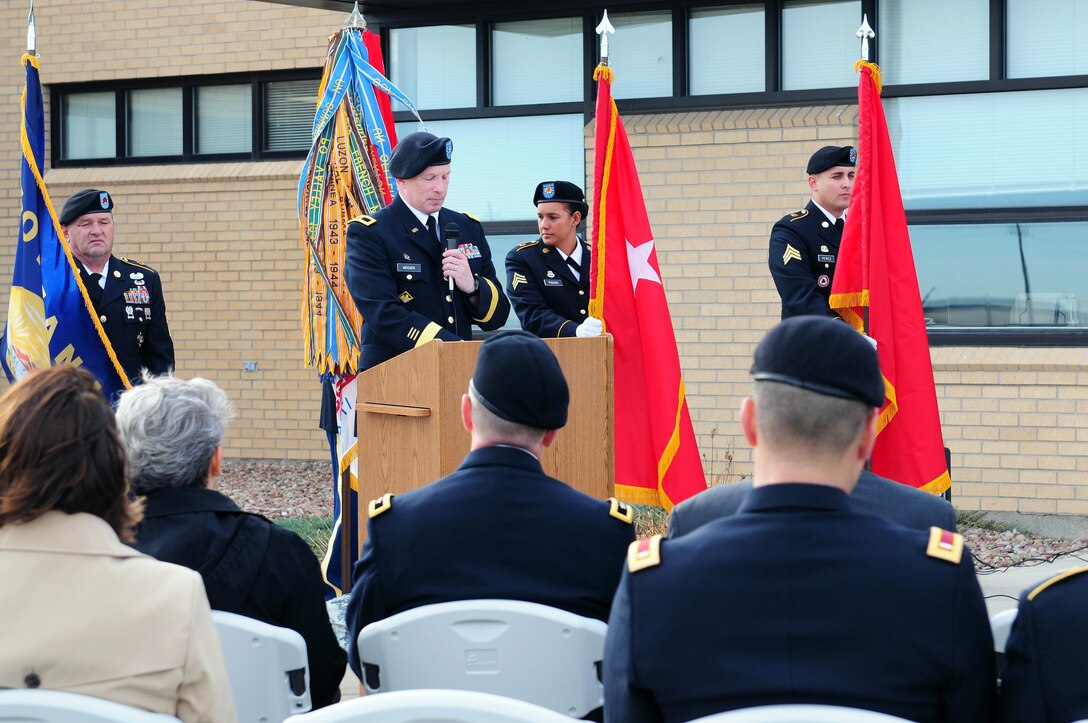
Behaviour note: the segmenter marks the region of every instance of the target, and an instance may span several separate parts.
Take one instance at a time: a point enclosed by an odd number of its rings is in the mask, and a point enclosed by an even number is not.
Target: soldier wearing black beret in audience
[[[806,169],[812,198],[805,208],[782,218],[773,226],[769,248],[769,267],[782,302],[781,319],[804,314],[838,317],[829,307],[830,290],[855,175],[856,151],[853,147],[825,146],[811,156]]]
[[[715,520],[674,539],[648,538],[632,545],[609,619],[604,658],[605,720],[626,723],[687,721],[720,712],[761,705],[810,703],[862,708],[925,723],[985,723],[993,720],[995,691],[993,643],[986,610],[970,556],[960,535],[935,527],[923,532],[853,510],[848,498],[876,438],[877,411],[884,400],[884,385],[876,353],[867,340],[846,324],[828,318],[805,316],[782,321],[759,343],[753,358],[754,395],[744,400],[740,414],[742,431],[752,448],[753,486],[735,515]]]
[[[603,326],[600,320],[587,315],[590,292],[590,247],[577,233],[578,226],[585,217],[588,208],[582,190],[574,184],[566,181],[548,181],[538,185],[534,195],[540,236],[538,240],[522,244],[510,251],[506,258],[507,292],[524,329],[541,337],[597,336],[602,333]]]
[[[998,720],[1002,723],[1066,723],[1088,719],[1088,686],[1085,679],[1085,665],[1088,646],[1088,567],[1079,567],[1061,573],[1022,594],[1006,648],[1005,667],[1002,677]]]
[[[360,367],[365,370],[435,338],[445,341],[471,340],[473,324],[486,331],[502,328],[509,314],[509,303],[496,276],[489,247],[478,219],[443,207],[448,188],[453,147],[450,139],[419,131],[405,136],[396,146],[389,161],[389,172],[396,180],[398,195],[391,204],[370,216],[359,216],[348,224],[345,277],[350,293],[363,318]],[[452,223],[460,229],[458,248],[447,250],[447,227]],[[452,292],[447,279],[455,281]]]
[[[134,261],[112,255],[115,228],[113,215],[114,201],[109,192],[87,188],[71,196],[63,206],[59,220],[71,251],[77,262],[77,270],[90,297],[96,314],[126,375],[133,384],[139,384],[143,368],[155,375],[166,373],[174,367],[174,349],[167,322],[165,305],[159,275],[154,269]]]
[[[627,547],[634,537],[631,510],[621,503],[594,499],[545,474],[539,459],[566,423],[570,392],[558,361],[543,341],[524,331],[503,331],[483,342],[467,393],[462,396],[462,422],[471,435],[471,450],[456,472],[420,489],[396,497],[386,495],[369,503],[368,537],[354,571],[351,598],[347,613],[348,639],[353,641],[367,624],[419,606],[448,601],[489,598],[535,602],[601,620],[607,619]],[[357,647],[349,646],[349,663],[358,676],[362,674]]]

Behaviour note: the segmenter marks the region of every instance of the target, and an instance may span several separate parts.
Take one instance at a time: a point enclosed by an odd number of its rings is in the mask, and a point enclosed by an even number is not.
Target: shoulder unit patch
[[[629,505],[622,503],[616,498],[613,497],[608,499],[610,505],[609,514],[613,517],[629,524],[633,524],[633,510]]]
[[[1069,578],[1088,571],[1088,566],[1084,566],[1064,571],[1060,573],[1040,584],[1027,595],[1027,600],[1032,600],[1043,591],[1055,584]]]
[[[962,557],[964,542],[962,535],[934,526],[930,530],[930,536],[926,552],[928,556],[955,564],[959,564]]]
[[[381,497],[370,501],[368,505],[368,518],[372,519],[391,509],[394,494],[387,493]]]
[[[357,222],[363,225],[368,227],[376,223],[376,219],[368,215],[361,215],[357,217],[350,220],[348,224]]]
[[[661,561],[660,546],[663,536],[659,534],[651,537],[635,541],[629,546],[627,560],[628,571],[633,573],[643,569],[659,565]]]

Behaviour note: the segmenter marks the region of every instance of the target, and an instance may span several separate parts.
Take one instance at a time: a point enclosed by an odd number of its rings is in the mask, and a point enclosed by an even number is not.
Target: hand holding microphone
[[[442,267],[443,275],[447,278],[451,294],[455,286],[466,294],[471,294],[475,289],[476,282],[465,254],[459,249],[460,233],[460,226],[454,222],[450,222],[444,227],[447,249],[443,254]]]

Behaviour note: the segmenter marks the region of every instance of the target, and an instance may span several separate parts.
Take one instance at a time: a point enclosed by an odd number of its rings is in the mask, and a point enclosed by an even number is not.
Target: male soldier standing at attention
[[[71,196],[63,206],[59,221],[71,251],[78,263],[78,271],[107,337],[130,383],[139,384],[142,370],[147,369],[152,375],[162,375],[174,367],[174,349],[167,322],[165,305],[159,275],[154,269],[130,260],[112,256],[115,228],[113,215],[114,201],[109,192],[87,188]]]
[[[769,248],[769,267],[782,302],[781,319],[801,315],[837,316],[829,307],[830,289],[855,175],[856,149],[852,147],[825,146],[811,156],[806,169],[812,198],[804,209],[782,218],[773,226]]]
[[[352,298],[363,316],[360,370],[368,369],[435,338],[445,341],[471,340],[473,323],[486,331],[502,328],[509,314],[509,303],[496,276],[489,247],[478,219],[443,207],[449,184],[452,141],[422,131],[405,136],[393,150],[388,170],[395,179],[399,196],[388,206],[371,216],[359,216],[348,224],[345,276]]]

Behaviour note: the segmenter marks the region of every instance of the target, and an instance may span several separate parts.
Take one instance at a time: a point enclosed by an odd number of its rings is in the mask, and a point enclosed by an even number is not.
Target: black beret
[[[543,202],[550,202],[571,203],[579,206],[584,217],[588,210],[584,193],[581,188],[571,182],[563,181],[547,181],[539,184],[535,190],[533,202],[535,206]]]
[[[832,167],[841,166],[853,167],[856,165],[857,153],[856,149],[851,146],[840,147],[834,146],[825,146],[814,153],[810,158],[805,172],[810,175],[820,173]]]
[[[881,407],[885,397],[885,388],[876,350],[864,336],[840,320],[818,316],[796,316],[783,321],[769,331],[755,350],[751,372],[755,380],[784,383],[821,394],[860,401],[871,407]]]
[[[108,192],[94,189],[85,189],[69,197],[65,203],[60,214],[59,223],[63,226],[68,225],[81,216],[86,214],[107,212],[112,214],[114,206],[113,200]]]
[[[439,138],[428,132],[414,132],[399,140],[391,155],[389,163],[389,172],[395,179],[409,179],[418,175],[430,166],[450,165],[453,146],[449,138]]]
[[[506,330],[498,333],[484,341],[480,349],[471,383],[475,395],[486,408],[503,419],[538,429],[551,430],[563,428],[568,420],[569,389],[560,365],[551,349],[537,336],[521,330]]]

